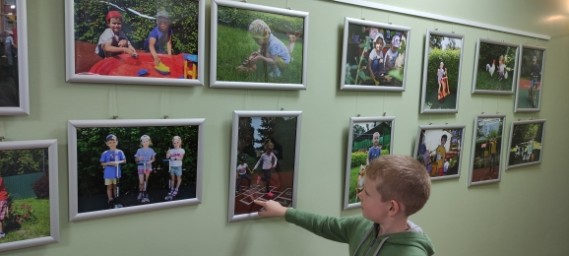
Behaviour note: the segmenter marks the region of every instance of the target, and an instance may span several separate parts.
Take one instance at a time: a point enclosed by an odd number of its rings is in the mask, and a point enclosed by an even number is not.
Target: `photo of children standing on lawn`
[[[478,44],[475,71],[475,77],[473,85],[473,92],[478,93],[507,94],[513,93],[515,79],[517,75],[518,55],[518,45],[479,39]]]

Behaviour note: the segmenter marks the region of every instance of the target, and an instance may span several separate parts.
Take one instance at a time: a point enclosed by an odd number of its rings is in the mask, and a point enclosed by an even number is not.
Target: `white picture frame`
[[[202,193],[203,152],[203,125],[206,119],[200,118],[193,119],[153,119],[69,120],[68,125],[69,185],[69,209],[70,221],[75,221],[133,213],[180,206],[195,205],[201,203]],[[118,184],[119,189],[117,198],[109,201],[104,181],[100,157],[107,149],[105,138],[113,134],[118,142],[117,148],[124,152],[125,163],[120,164],[121,175]],[[137,173],[137,163],[134,156],[141,145],[140,139],[144,135],[149,136],[156,154],[154,161],[151,165],[152,171],[145,185],[148,202],[138,200],[137,195],[140,189],[139,180]],[[182,166],[181,183],[177,197],[167,199],[171,190],[171,176],[169,172],[170,160],[167,153],[172,147],[174,136],[179,136],[182,142],[181,147],[185,152]]]
[[[463,157],[462,153],[464,146],[464,125],[450,125],[420,125],[417,134],[417,140],[414,149],[414,157],[424,165],[432,180],[437,180],[459,178],[461,173]],[[445,145],[440,145],[444,137]],[[442,156],[440,160],[438,156]]]
[[[308,12],[266,6],[237,1],[213,0],[211,10],[211,32],[210,87],[217,88],[265,89],[274,90],[305,90],[307,85],[308,29],[309,16]],[[260,48],[248,31],[250,26],[260,32],[260,27],[269,28],[270,32],[269,39],[275,45],[279,45],[279,50],[273,54],[280,57],[272,58],[261,58],[253,56],[266,56],[261,51],[266,48]],[[269,64],[268,59],[274,61],[277,58],[278,65]]]
[[[472,94],[496,94],[501,95],[514,93],[514,86],[516,83],[518,69],[519,51],[520,46],[516,44],[479,38],[477,42],[472,89]]]
[[[459,34],[429,30],[426,35],[425,44],[422,87],[421,94],[421,113],[458,113],[459,99],[461,85],[461,75],[464,44],[464,36]]]
[[[509,169],[531,165],[541,164],[543,153],[545,126],[546,119],[537,119],[535,120],[523,120],[513,121],[511,126],[509,144],[507,155],[507,169]]]
[[[205,38],[205,0],[184,0],[180,1],[168,0],[161,2],[142,0],[139,6],[131,6],[128,0],[117,0],[112,2],[98,1],[65,0],[65,7],[66,81],[73,83],[93,83],[116,84],[187,86],[203,86],[204,82]],[[122,16],[123,30],[130,44],[136,50],[136,54],[123,53],[116,55],[100,57],[95,51],[100,36],[106,28],[106,16],[111,11],[118,11]],[[146,40],[149,33],[156,25],[157,15],[161,12],[169,16],[170,26],[172,30],[172,54],[158,52],[157,56],[160,60],[158,65],[153,55],[146,45]],[[197,30],[197,35],[188,31],[179,31],[183,29],[190,29]],[[141,10],[153,9],[148,14]]]
[[[0,115],[30,115],[29,98],[29,82],[28,49],[27,3],[27,0],[15,0],[14,8],[16,11],[10,15],[16,22],[15,27],[12,22],[10,33],[15,45],[8,55],[3,48],[1,53],[6,57],[1,59],[0,66],[0,94],[4,97],[0,97]]]
[[[360,202],[357,194],[361,191],[363,184],[363,179],[365,176],[365,168],[370,161],[382,155],[388,155],[393,153],[393,141],[395,116],[376,116],[374,117],[351,117],[350,122],[347,151],[344,188],[343,210],[362,207]],[[374,145],[374,138],[377,138],[378,145]],[[375,152],[372,154],[373,148],[375,148]]]
[[[514,112],[536,112],[540,111],[543,86],[543,78],[545,63],[546,47],[523,45],[521,46],[520,63],[518,73],[517,85]],[[535,55],[536,64],[532,63],[532,59]]]
[[[58,147],[56,138],[46,140],[14,141],[0,142],[0,151],[2,151],[2,160],[7,157],[10,164],[29,161],[31,159],[39,161],[38,165],[28,165],[23,173],[16,173],[9,176],[6,175],[9,170],[19,172],[19,169],[15,171],[14,168],[1,168],[0,172],[11,199],[10,214],[4,221],[4,231],[6,235],[0,244],[0,252],[59,242],[60,228],[59,220],[60,216],[58,176]],[[28,221],[32,218],[42,218],[46,219],[39,221]],[[39,170],[30,173],[30,168]],[[16,154],[10,154],[14,151],[21,151]],[[19,238],[22,236],[30,236],[27,238]]]
[[[274,200],[288,207],[296,207],[298,185],[297,184],[300,153],[300,132],[302,111],[248,111],[236,110],[233,114],[231,150],[231,157],[229,171],[229,178],[228,222],[257,218],[260,207],[252,201],[256,200]],[[263,157],[266,153],[272,164],[268,164],[269,167],[265,169],[265,161]],[[244,176],[238,174],[238,169],[242,169],[246,172]],[[248,180],[248,186],[243,184],[243,179]],[[267,153],[270,147],[271,153]]]
[[[346,17],[344,25],[343,41],[340,84],[340,89],[345,90],[378,91],[404,91],[406,83],[408,52],[410,41],[411,28],[404,26],[387,24],[378,22]],[[369,61],[369,55],[374,49],[374,41],[379,35],[383,38],[384,46],[380,55],[377,66],[382,68],[378,68],[378,78],[370,73],[371,67]],[[392,51],[394,57],[390,58],[391,54]]]
[[[475,117],[473,132],[470,166],[470,175],[468,181],[468,186],[487,184],[500,182],[504,165],[502,160],[503,150],[506,119],[506,115],[500,114],[490,115],[486,114],[482,114]]]

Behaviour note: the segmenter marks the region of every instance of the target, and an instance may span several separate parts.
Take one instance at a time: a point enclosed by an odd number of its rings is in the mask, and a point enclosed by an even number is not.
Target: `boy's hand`
[[[264,217],[284,217],[287,210],[287,208],[283,206],[279,203],[275,201],[271,200],[266,201],[257,199],[258,200],[254,200],[254,203],[263,207],[258,212],[259,216]]]

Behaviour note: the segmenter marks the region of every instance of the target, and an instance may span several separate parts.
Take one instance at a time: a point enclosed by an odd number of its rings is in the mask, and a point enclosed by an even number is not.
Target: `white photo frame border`
[[[504,164],[502,160],[505,131],[506,119],[506,115],[502,114],[489,115],[485,114],[482,114],[475,117],[474,121],[471,151],[470,163],[468,183],[468,187],[485,184],[496,183],[500,182],[501,180],[503,169]],[[501,142],[497,149],[500,151],[497,157],[499,163],[497,172],[498,176],[496,179],[492,179],[477,181],[473,181],[474,175],[474,171],[476,156],[476,146],[478,126],[478,122],[483,119],[501,119],[501,127],[502,131],[498,134],[501,136]],[[482,160],[485,161],[485,159]]]
[[[354,138],[354,126],[359,123],[367,123],[376,122],[381,123],[386,122],[390,122],[391,131],[390,136],[389,152],[392,154],[394,146],[393,141],[395,121],[395,116],[371,116],[367,117],[351,117],[348,135],[348,140],[345,171],[344,184],[343,210],[352,209],[361,207],[361,202],[350,203],[350,193],[353,189],[351,188],[352,162],[352,158]],[[374,127],[378,127],[379,125]]]
[[[0,252],[11,250],[43,245],[58,242],[60,234],[59,212],[59,197],[58,174],[59,170],[58,163],[58,147],[56,139],[50,139],[46,140],[14,141],[0,142],[0,150],[14,150],[37,149],[47,149],[49,170],[49,215],[50,235],[46,236],[11,242],[6,242],[0,243]]]
[[[545,64],[546,55],[547,51],[545,47],[537,46],[526,45],[522,45],[521,47],[520,62],[518,70],[517,84],[516,89],[515,99],[514,112],[536,112],[540,111],[541,101],[543,93],[543,85],[544,77],[543,75]],[[539,87],[537,99],[537,103],[538,103],[536,107],[521,107],[519,101],[520,94],[521,88],[521,79],[523,64],[523,58],[525,50],[541,51],[541,67]]]
[[[84,74],[76,73],[76,69],[75,28],[75,13],[74,8],[76,0],[65,0],[65,22],[66,66],[66,81],[73,83],[86,83],[109,84],[149,85],[190,86],[204,86],[205,76],[204,67],[206,66],[204,62],[206,53],[205,44],[205,0],[194,0],[199,1],[198,6],[199,11],[198,20],[198,62],[197,67],[198,79],[162,78],[154,78],[130,76],[115,76]],[[169,0],[173,2],[174,0]]]
[[[518,44],[496,41],[487,39],[479,38],[477,42],[476,47],[475,63],[473,73],[472,94],[489,94],[506,95],[513,94],[516,83],[518,69],[519,59],[519,53],[520,45]],[[515,48],[515,55],[514,65],[512,69],[513,73],[511,76],[512,80],[509,90],[502,90],[480,89],[477,88],[478,80],[478,74],[480,62],[481,45],[482,43],[491,44],[498,46],[511,47]],[[498,65],[495,66],[497,72]]]
[[[408,60],[411,38],[411,28],[406,26],[396,25],[347,17],[345,17],[344,26],[342,50],[340,85],[341,90],[377,91],[404,91],[405,89],[408,66]],[[406,42],[406,50],[404,54],[405,63],[403,69],[403,73],[402,86],[382,86],[368,85],[346,84],[347,62],[348,55],[349,26],[353,24],[363,26],[367,26],[380,28],[390,30],[395,30],[405,32]]]
[[[291,207],[295,207],[297,202],[298,181],[298,171],[300,155],[300,144],[302,116],[302,111],[261,111],[239,110],[235,110],[233,113],[231,147],[231,153],[229,178],[228,216],[228,222],[239,221],[258,218],[258,212],[253,212],[235,215],[236,183],[236,167],[238,160],[238,154],[239,124],[239,119],[243,117],[285,117],[296,118],[296,135],[294,148],[295,154],[293,162],[294,164],[294,171],[292,181]]]
[[[434,30],[428,30],[426,35],[425,42],[423,69],[422,83],[420,113],[457,113],[458,111],[460,95],[461,84],[463,56],[464,54],[464,36],[460,34],[451,33],[438,31]],[[429,58],[431,53],[430,43],[430,39],[432,35],[442,36],[449,38],[458,39],[462,41],[460,50],[460,54],[458,66],[458,76],[455,80],[456,80],[456,90],[454,93],[454,97],[456,97],[456,104],[455,108],[443,109],[434,109],[426,108],[426,104],[428,77],[429,72],[428,71]]]
[[[462,164],[463,159],[464,155],[463,153],[464,145],[465,125],[419,125],[413,155],[416,159],[420,158],[419,154],[419,150],[423,131],[432,130],[446,130],[451,129],[456,130],[460,130],[460,138],[458,142],[459,158],[457,164],[457,174],[439,176],[433,177],[431,175],[431,180],[439,180],[459,178],[461,174]],[[450,147],[452,137],[447,137],[447,141]],[[426,170],[431,174],[431,170]],[[439,141],[440,143],[440,136]]]
[[[68,120],[68,127],[69,187],[69,213],[70,221],[78,221],[97,218],[121,215],[182,206],[195,205],[201,203],[202,197],[203,150],[204,144],[203,140],[204,126],[205,119],[201,118],[194,118],[192,119],[127,119],[123,120],[119,119],[107,120]],[[197,140],[196,179],[195,198],[183,199],[161,202],[155,202],[148,204],[144,204],[115,209],[109,209],[79,213],[78,196],[79,189],[78,184],[77,139],[77,128],[115,128],[119,127],[123,128],[142,127],[151,127],[153,126],[160,126],[164,127],[173,126],[197,126],[198,131]]]
[[[215,88],[229,88],[252,89],[292,90],[305,90],[307,82],[308,35],[309,13],[307,12],[293,10],[266,6],[237,1],[219,0],[213,0],[211,7],[210,60],[210,87]],[[217,42],[218,38],[218,12],[219,6],[230,7],[247,10],[263,12],[274,14],[292,16],[304,19],[302,35],[303,40],[302,67],[301,83],[286,83],[264,82],[252,82],[230,81],[217,80],[217,66],[218,46]]]
[[[509,143],[507,158],[506,165],[507,163],[507,170],[514,168],[532,165],[536,165],[541,163],[543,154],[544,136],[546,125],[545,126],[546,120],[544,119],[534,119],[532,120],[523,120],[513,121],[511,125]],[[514,135],[515,127],[519,125],[529,125],[532,124],[541,124],[541,133],[539,145],[540,147],[539,160],[524,163],[514,164],[509,164],[512,159],[512,152],[514,140]]]
[[[17,42],[17,52],[18,86],[17,84],[18,92],[18,99],[19,103],[18,106],[0,106],[0,115],[30,115],[29,88],[28,44],[27,8],[27,4],[28,0],[15,0],[17,21],[16,27],[18,35]]]

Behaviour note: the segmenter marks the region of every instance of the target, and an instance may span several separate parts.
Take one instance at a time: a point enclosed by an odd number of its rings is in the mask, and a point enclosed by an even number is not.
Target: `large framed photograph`
[[[27,22],[27,11],[26,4],[27,0],[14,0],[9,2],[3,3],[2,15],[0,17],[0,38],[2,38],[2,46],[0,50],[0,88],[0,115],[25,115],[29,114],[29,82],[28,63]]]
[[[66,78],[68,82],[163,85],[181,86],[204,85],[205,0],[179,0],[151,1],[147,0],[133,1],[125,0],[103,1],[65,0],[66,25]]]
[[[230,180],[228,216],[228,221],[238,221],[258,217],[259,206],[255,204],[253,200],[274,200],[287,207],[294,207],[296,202],[297,183],[300,139],[301,111],[234,111],[232,131],[231,154],[229,173]]]
[[[394,123],[395,117],[391,116],[383,116],[379,117],[350,117],[350,128],[348,142],[344,191],[344,202],[343,209],[357,208],[361,206],[361,202],[359,201],[358,194],[363,188],[363,184],[365,175],[365,170],[369,162],[383,155],[390,155],[393,151],[392,143],[394,128]]]
[[[341,89],[348,90],[374,90],[403,91],[405,86],[407,51],[410,33],[409,27],[386,24],[377,22],[351,18],[346,17],[344,26],[343,49],[341,71]]]
[[[214,0],[212,3],[211,30],[210,86],[224,88],[279,89],[306,89],[306,79],[308,27],[308,13],[304,12],[252,4],[241,1]]]
[[[69,208],[71,221],[81,220],[186,205],[193,205],[201,202],[202,177],[203,119],[194,119],[96,120],[70,120],[68,124],[69,184]]]
[[[521,52],[520,67],[518,73],[518,79],[515,104],[515,112],[524,112],[539,111],[540,107],[542,86],[543,84],[543,72],[545,60],[545,48],[534,46],[521,46]]]
[[[456,125],[446,125],[442,126],[432,125],[421,125],[418,130],[417,137],[418,140],[415,146],[414,157],[424,165],[432,180],[442,179],[457,178],[460,176],[464,131],[464,126]]]
[[[515,78],[517,77],[518,53],[519,45],[509,43],[493,41],[485,39],[479,39],[477,44],[476,55],[476,61],[474,71],[474,75],[472,93],[501,94],[512,94],[514,91]]]
[[[473,138],[471,156],[470,176],[468,182],[469,186],[482,184],[499,182],[501,178],[502,164],[501,158],[502,154],[502,147],[504,140],[504,135],[505,115],[480,115],[475,118],[473,133]]]
[[[57,139],[43,140],[0,142],[0,252],[10,250],[42,245],[57,242],[59,238],[59,201]]]
[[[510,140],[507,165],[507,169],[529,165],[539,164],[542,158],[545,121],[544,119],[535,120],[515,121],[512,124],[510,134]]]
[[[463,36],[458,34],[435,31],[428,31],[426,36],[423,75],[421,103],[421,113],[454,113],[458,112],[458,104],[460,87],[463,45]]]

